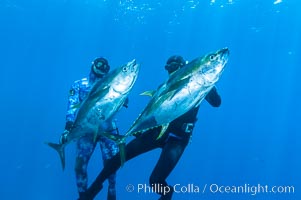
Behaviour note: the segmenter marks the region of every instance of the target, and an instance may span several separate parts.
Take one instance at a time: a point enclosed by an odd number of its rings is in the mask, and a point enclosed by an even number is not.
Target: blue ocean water
[[[58,141],[64,126],[68,90],[73,81],[88,75],[91,62],[96,56],[104,56],[108,59],[112,68],[119,66],[134,58],[141,64],[139,77],[131,94],[129,108],[121,110],[117,120],[121,132],[125,132],[147,103],[149,99],[138,95],[143,91],[157,88],[168,76],[163,66],[170,55],[178,54],[189,60],[227,46],[231,52],[230,59],[222,76],[217,85],[222,101],[221,108],[213,108],[206,102],[202,103],[192,141],[177,166],[167,179],[170,184],[179,184],[179,192],[174,195],[174,200],[219,199],[300,199],[301,173],[300,101],[301,31],[301,3],[296,0],[156,0],[149,1],[143,0],[60,0],[42,1],[0,0],[0,7],[1,98],[0,108],[1,138],[0,142],[1,154],[1,175],[0,198],[4,200],[14,200],[19,199],[32,200],[77,199],[74,170],[75,144],[69,145],[66,150],[67,166],[63,173],[57,154],[43,143],[47,141]],[[146,184],[161,150],[155,150],[128,162],[118,173],[117,185],[118,199],[158,199],[157,195],[150,192],[126,192],[126,188],[130,183],[137,188],[139,184]],[[102,167],[102,162],[99,148],[97,148],[89,165],[90,183]],[[256,191],[257,185],[272,187],[277,185],[278,193]],[[248,189],[244,192],[226,191],[227,186],[232,188],[242,186]],[[200,192],[186,190],[192,185],[200,188]],[[105,190],[96,199],[105,199]],[[286,191],[286,186],[292,186],[290,192]]]

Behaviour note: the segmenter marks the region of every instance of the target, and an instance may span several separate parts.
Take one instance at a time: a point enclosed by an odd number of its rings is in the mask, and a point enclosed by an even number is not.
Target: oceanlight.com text
[[[255,185],[246,184],[238,186],[233,186],[235,185],[229,186],[228,184],[228,186],[216,184],[212,184],[210,185],[209,186],[209,192],[212,193],[231,194],[235,193],[240,194],[249,194],[254,196],[254,195],[267,193],[267,194],[271,193],[272,194],[294,194],[295,190],[294,186],[275,186],[263,185],[259,184]]]
[[[203,194],[207,193],[216,194],[245,194],[254,196],[258,194],[295,194],[295,187],[287,185],[288,186],[272,186],[260,184],[254,185],[249,184],[237,185],[231,185],[211,184],[207,184],[201,185],[189,183],[190,184],[176,184],[172,186],[165,186],[161,184],[154,184],[150,185],[146,184],[136,184],[138,185],[128,184],[125,188],[127,192],[148,193],[153,193],[168,194],[172,189],[174,193],[193,194]]]

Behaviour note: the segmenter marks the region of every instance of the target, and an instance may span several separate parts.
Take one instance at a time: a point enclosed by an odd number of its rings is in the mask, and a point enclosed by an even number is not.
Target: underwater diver
[[[166,179],[175,167],[182,155],[186,147],[190,140],[194,126],[197,120],[197,115],[200,107],[196,107],[187,112],[170,123],[166,133],[159,139],[157,139],[161,131],[161,127],[155,128],[137,135],[134,135],[137,137],[128,143],[125,148],[126,161],[127,161],[141,154],[160,147],[162,150],[160,157],[149,179],[150,186],[154,187],[154,191],[160,195],[159,200],[170,200],[173,193],[173,187],[167,184]],[[96,179],[82,196],[79,200],[92,200],[102,188],[103,183],[108,177],[119,169],[121,165],[121,161],[120,154],[117,154],[107,161],[106,164]],[[185,60],[180,56],[172,56],[167,61],[165,68],[167,70],[169,75],[182,67],[186,64]],[[213,107],[219,107],[221,103],[221,99],[215,87],[213,87],[205,98]],[[169,190],[169,192],[163,192]]]
[[[110,68],[108,61],[105,58],[101,57],[95,59],[92,63],[91,70],[88,78],[84,78],[80,80],[75,81],[72,86],[69,93],[68,104],[65,129],[63,133],[60,138],[60,144],[64,144],[67,140],[67,137],[71,130],[77,114],[78,109],[78,105],[86,98],[92,87],[95,82],[101,79],[109,72]],[[100,147],[102,154],[103,163],[105,164],[107,160],[113,156],[118,152],[118,148],[115,142],[105,137],[99,136],[95,141],[92,135],[88,135],[78,139],[76,146],[76,158],[75,165],[76,183],[80,198],[87,189],[88,178],[87,169],[88,163],[95,148],[98,141],[100,143]],[[116,200],[116,191],[115,187],[116,181],[116,176],[114,172],[108,176],[108,182],[109,182],[107,198],[109,200]],[[115,129],[111,132],[114,134],[119,130],[115,127]]]

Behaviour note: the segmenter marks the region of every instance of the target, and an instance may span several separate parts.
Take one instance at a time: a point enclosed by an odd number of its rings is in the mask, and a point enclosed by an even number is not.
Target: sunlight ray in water
[[[282,3],[282,0],[275,0],[274,4],[277,4]]]

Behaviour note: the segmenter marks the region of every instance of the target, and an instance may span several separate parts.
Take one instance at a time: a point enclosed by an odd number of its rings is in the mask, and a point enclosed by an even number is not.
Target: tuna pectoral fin
[[[60,144],[50,143],[46,142],[48,143],[45,143],[57,151],[59,155],[61,160],[62,168],[64,171],[65,167],[65,156],[64,145]]]
[[[167,129],[169,125],[170,124],[164,124],[166,125],[162,125],[162,127],[158,137],[157,136],[157,140],[161,138],[163,136]]]
[[[125,146],[126,146],[125,142],[121,142],[120,144],[119,142],[119,150],[121,162],[121,168],[123,166],[126,161],[126,157]]]

